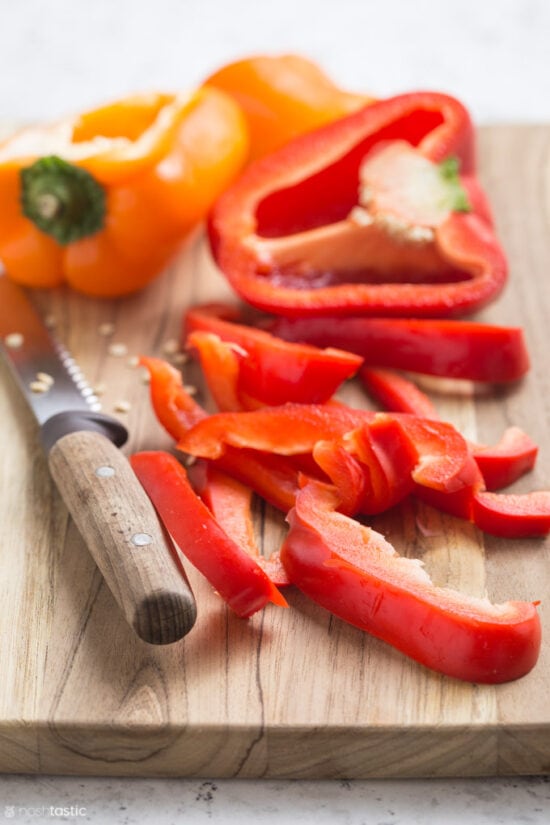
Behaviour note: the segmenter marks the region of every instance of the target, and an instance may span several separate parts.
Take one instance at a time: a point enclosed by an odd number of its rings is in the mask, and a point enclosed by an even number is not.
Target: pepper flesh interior
[[[279,214],[284,202],[281,191],[260,202],[256,213],[258,234],[251,242],[257,250],[259,259],[266,264],[266,276],[275,282],[296,288],[358,282],[379,283],[444,283],[468,280],[472,274],[452,268],[439,251],[436,241],[436,229],[454,211],[469,211],[468,200],[459,180],[457,165],[437,164],[425,157],[408,142],[393,140],[371,146],[361,144],[362,158],[357,158],[358,148],[322,172],[324,186],[334,199],[329,209],[323,196],[313,202],[318,206],[317,215],[310,209],[301,227]],[[295,197],[300,201],[300,186],[311,195],[318,186],[309,179],[286,191],[290,213],[296,210]],[[280,232],[286,220],[286,233]]]
[[[127,164],[129,172],[139,171],[141,164],[151,165],[153,159],[163,154],[172,132],[177,126],[184,113],[192,106],[197,96],[183,93],[178,95],[152,94],[116,102],[73,118],[66,118],[52,125],[34,126],[22,130],[0,147],[0,163],[12,162],[19,166],[26,166],[29,160],[47,156],[58,156],[69,162],[86,164],[97,159],[103,160],[111,165]]]

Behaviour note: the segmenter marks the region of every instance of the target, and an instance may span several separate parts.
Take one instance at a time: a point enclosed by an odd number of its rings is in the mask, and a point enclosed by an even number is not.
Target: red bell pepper
[[[232,413],[218,413],[198,423],[183,434],[178,446],[184,451],[202,458],[219,459],[231,447],[239,449],[244,448],[286,456],[293,456],[310,453],[316,441],[340,437],[365,421],[373,418],[375,414],[369,411],[357,410],[345,406],[293,404],[288,403],[277,407],[264,407],[258,410]]]
[[[496,490],[511,484],[523,475],[533,469],[538,452],[538,447],[527,434],[517,427],[508,427],[499,442],[492,446],[472,445],[472,453],[482,474],[487,490]]]
[[[358,376],[360,381],[370,395],[388,411],[403,412],[429,419],[439,419],[438,413],[429,397],[411,381],[395,372],[389,370],[369,367],[364,367],[359,370]]]
[[[507,494],[479,491],[474,495],[472,505],[472,520],[482,530],[490,534],[510,538],[534,537],[546,535],[550,530],[550,491],[538,491],[525,494]]]
[[[184,388],[180,372],[164,360],[157,358],[141,356],[139,360],[140,365],[145,367],[149,373],[150,383],[150,397],[152,406],[157,418],[167,432],[176,440],[195,424],[209,415]]]
[[[252,305],[274,313],[291,317],[339,315],[448,316],[470,312],[496,297],[507,277],[507,261],[494,233],[486,199],[474,177],[473,130],[468,113],[456,99],[438,93],[422,92],[388,98],[298,139],[251,165],[215,204],[208,227],[213,256],[237,293]]]
[[[279,587],[288,585],[289,581],[281,561],[279,551],[274,551],[268,558],[262,555],[256,541],[252,516],[252,489],[226,474],[219,471],[212,463],[202,462],[192,466],[190,475],[194,488],[212,513],[217,522],[229,537],[257,563],[266,573],[274,584]]]
[[[473,322],[442,319],[350,318],[325,318],[279,319],[271,325],[270,330],[285,340],[304,341],[317,346],[334,346],[360,355],[368,366],[392,368],[445,377],[494,382],[516,381],[529,370],[529,358],[522,329]]]
[[[185,391],[178,372],[158,359],[141,359],[152,373],[151,392],[157,416],[186,453],[216,461],[217,467],[248,486],[285,513],[294,505],[301,472],[313,478],[332,478],[340,491],[342,512],[378,512],[401,498],[412,478],[412,492],[427,503],[453,515],[472,521],[487,532],[504,536],[542,535],[550,530],[550,493],[540,492],[519,496],[490,496],[476,459],[477,447],[470,445],[449,423],[403,414],[384,414],[337,405],[286,404],[278,407],[209,416]],[[400,431],[414,449],[417,459],[412,471],[408,466],[405,446],[397,438],[393,451],[379,443],[375,453],[368,433],[385,419],[398,422]],[[532,450],[517,447],[517,435],[492,477],[517,478],[534,458]],[[394,490],[390,490],[392,478],[403,480]],[[311,458],[318,462],[318,474]]]
[[[466,479],[468,468],[471,480],[455,490],[444,491],[417,484],[413,491],[415,495],[430,505],[450,514],[470,521],[483,531],[492,535],[508,538],[539,537],[550,533],[550,491],[536,491],[524,494],[505,494],[486,491],[484,479],[472,454],[469,467],[463,472]]]
[[[424,665],[447,675],[470,682],[499,683],[519,678],[529,672],[536,663],[540,648],[540,621],[534,603],[513,601],[498,605],[434,585],[419,561],[399,556],[381,535],[336,511],[338,497],[333,488],[312,481],[301,490],[288,517],[290,529],[281,551],[282,559],[291,581],[313,600],[339,617],[387,642]]]
[[[314,445],[313,452],[314,458],[334,484],[340,497],[339,510],[349,515],[357,513],[368,515],[383,512],[404,499],[414,488],[413,475],[419,460],[419,455],[412,441],[399,421],[387,415],[379,414],[373,420],[344,435],[340,441],[321,441]]]
[[[251,487],[271,504],[284,512],[288,511],[293,504],[298,487],[298,467],[293,463],[280,456],[243,449],[227,447],[217,463],[218,468]],[[150,376],[150,394],[152,406],[158,420],[168,433],[176,442],[185,437],[188,430],[198,421],[208,418],[208,414],[184,388],[180,372],[162,359],[147,357],[142,357],[139,362],[147,368]]]
[[[165,452],[155,451],[134,454],[130,459],[133,469],[159,513],[161,519],[181,550],[189,560],[206,578],[237,615],[246,619],[270,602],[282,606],[288,606],[285,599],[259,564],[227,535],[209,510],[192,489],[185,470],[175,457]]]
[[[279,405],[287,402],[308,403],[323,403],[329,400],[342,383],[356,373],[362,362],[361,356],[331,348],[323,349],[305,344],[289,343],[272,335],[268,332],[239,323],[239,313],[226,305],[212,304],[190,309],[186,315],[184,332],[190,345],[198,349],[204,373],[213,396],[220,410],[254,409],[264,405]]]
[[[456,517],[471,521],[473,521],[473,501],[476,494],[484,490],[484,480],[477,464],[473,456],[470,453],[462,471],[464,483],[451,490],[440,489],[424,484],[417,483],[413,492],[416,496],[426,503],[440,510]]]
[[[483,478],[484,485],[487,490],[498,490],[511,484],[526,473],[533,469],[539,449],[531,438],[518,427],[508,427],[496,445],[470,444],[471,451]],[[399,374],[387,370],[364,367],[359,371],[359,378],[367,390],[390,411],[409,413],[421,417],[439,419],[438,414],[428,396],[413,383]]]
[[[300,456],[313,453],[318,442],[335,441],[368,465],[369,461],[380,462],[380,458],[372,457],[376,452],[373,442],[389,427],[394,439],[394,452],[403,454],[406,449],[402,442],[414,449],[416,460],[411,470],[412,480],[418,484],[446,492],[452,492],[471,483],[470,457],[468,444],[454,427],[446,422],[426,420],[403,414],[374,413],[370,411],[353,409],[342,405],[309,405],[287,404],[279,407],[236,413],[219,413],[201,421],[185,432],[179,443],[180,449],[198,457],[220,460],[231,449],[247,449],[284,456]],[[388,442],[383,464],[391,465],[391,450]],[[397,462],[396,472],[402,474],[409,461]],[[328,465],[321,467],[328,472]],[[386,476],[392,475],[386,469]]]

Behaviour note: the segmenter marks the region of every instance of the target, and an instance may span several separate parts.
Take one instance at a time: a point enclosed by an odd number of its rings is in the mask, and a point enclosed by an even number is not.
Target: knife
[[[128,432],[118,420],[99,412],[99,403],[70,354],[51,336],[22,288],[0,273],[0,348],[40,427],[40,439],[45,450],[51,475],[90,552],[127,620],[141,639],[152,644],[169,644],[182,638],[193,627],[196,617],[196,604],[188,581],[171,539],[160,523],[153,506],[119,447],[127,440]]]

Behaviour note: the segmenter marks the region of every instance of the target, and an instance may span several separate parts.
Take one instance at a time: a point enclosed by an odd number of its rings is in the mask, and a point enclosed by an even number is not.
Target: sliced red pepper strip
[[[362,367],[358,374],[359,379],[369,394],[387,410],[391,411],[408,413],[419,417],[431,419],[439,419],[438,413],[429,397],[410,380],[397,373],[390,370],[368,367]]]
[[[418,455],[419,461],[412,474],[414,480],[417,484],[446,492],[452,492],[471,482],[470,457],[468,444],[461,434],[450,423],[434,420],[423,419],[403,414],[394,414],[414,445]]]
[[[379,414],[373,420],[344,435],[340,442],[319,442],[315,446],[312,454],[336,487],[341,500],[340,511],[350,515],[355,513],[374,514],[383,512],[404,499],[414,487],[413,475],[419,460],[419,453],[399,422],[387,415]]]
[[[472,519],[479,528],[492,535],[513,538],[544,536],[550,531],[550,491],[537,491],[525,494],[505,494],[480,491],[473,497],[472,512]]]
[[[243,550],[263,569],[274,584],[279,587],[290,584],[280,558],[279,551],[275,551],[267,558],[262,555],[256,541],[252,517],[252,489],[221,471],[211,464],[204,462],[204,467],[200,475],[192,473],[193,486],[212,513],[217,522],[232,540]]]
[[[415,495],[427,503],[443,511],[472,522],[484,532],[497,536],[512,538],[543,536],[550,532],[550,491],[539,491],[523,494],[503,494],[486,491],[483,477],[475,459],[472,454],[469,466],[463,470],[463,479],[470,473],[470,482],[451,492],[445,492],[416,484],[414,491]]]
[[[533,469],[538,452],[538,447],[527,434],[517,427],[508,427],[499,442],[493,446],[472,445],[473,455],[481,471],[487,490],[496,490],[511,484],[523,475]]]
[[[214,462],[217,467],[243,483],[248,485],[260,496],[273,506],[285,513],[293,506],[296,493],[299,488],[299,469],[292,460],[285,457],[260,451],[227,447],[223,455]]]
[[[136,453],[130,458],[133,469],[159,513],[161,519],[183,553],[196,568],[203,574],[236,614],[243,618],[248,618],[270,602],[282,606],[287,606],[287,602],[260,566],[225,533],[209,510],[192,489],[183,466],[170,454],[159,451]]]
[[[179,443],[181,449],[199,457],[217,459],[226,451],[227,447],[246,448],[289,456],[311,453],[314,445],[317,441],[341,436],[366,420],[372,419],[375,414],[365,410],[355,410],[345,406],[293,404],[288,403],[277,407],[262,408],[255,411],[216,414],[198,423],[184,434]]]
[[[207,417],[208,413],[184,389],[180,372],[162,359],[150,357],[140,356],[139,363],[147,369],[150,377],[150,396],[153,409],[157,418],[164,428],[176,441],[191,427],[199,421]]]
[[[265,331],[253,328],[237,322],[239,315],[231,308],[217,303],[189,309],[185,321],[185,332],[191,344],[199,347],[206,379],[216,398],[215,384],[227,376],[228,369],[224,369],[222,378],[217,378],[213,363],[208,364],[204,339],[197,337],[196,332],[209,333],[218,336],[221,341],[237,345],[232,351],[235,367],[234,394],[240,401],[240,409],[253,409],[263,405],[276,406],[287,402],[306,403],[323,403],[329,400],[342,383],[356,373],[362,362],[361,356],[331,348],[322,349],[310,345],[286,342]],[[217,351],[223,352],[224,346],[220,344]],[[210,350],[215,345],[210,338]],[[226,406],[219,409],[230,409]]]
[[[298,478],[299,468],[281,456],[244,449],[238,449],[227,447],[217,463],[218,467],[250,487],[272,505],[286,513],[293,505],[298,486]],[[152,405],[158,420],[175,441],[184,438],[188,430],[200,420],[208,418],[208,414],[184,388],[180,372],[161,359],[142,357],[139,362],[148,369],[150,377],[150,395]]]
[[[233,345],[229,345],[221,340],[217,335],[210,333],[197,331],[189,335],[186,340],[186,346],[197,353],[200,361],[204,378],[218,410],[223,411],[238,411],[244,408],[238,388],[238,382],[242,358],[247,356],[245,352],[238,353]],[[251,404],[251,409],[261,404]]]
[[[273,505],[286,512],[293,506],[305,457],[314,451],[318,442],[336,442],[355,429],[381,419],[380,414],[333,405],[291,405],[245,413],[223,414],[210,417],[185,391],[178,371],[158,359],[142,359],[142,363],[150,369],[153,405],[159,419],[182,447],[193,454],[216,458],[217,466],[253,489]],[[459,433],[446,422],[430,421],[403,414],[393,414],[417,452],[419,459],[412,473],[415,494],[431,505],[459,517],[473,521],[488,532],[506,536],[539,535],[548,531],[547,493],[536,493],[521,497],[483,497],[485,483],[473,453]],[[372,489],[372,476],[365,471],[360,488],[352,489],[359,472],[350,457],[338,475],[333,468],[338,456],[329,445],[321,459],[323,447],[318,445],[316,458],[321,468],[341,486],[342,510],[346,512],[370,511],[363,501]],[[529,449],[526,457],[520,453],[505,460],[504,467],[519,469],[532,459]],[[397,461],[393,470],[398,473],[404,466]]]
[[[534,603],[513,601],[498,605],[445,588],[436,587],[418,561],[399,556],[380,534],[337,512],[338,497],[332,488],[311,482],[302,489],[288,518],[290,529],[281,551],[282,559],[291,581],[313,600],[344,620],[387,642],[424,665],[444,674],[467,681],[494,684],[519,678],[533,669],[539,655],[541,634],[540,623]]]
[[[387,415],[378,414],[373,421],[355,431],[353,441],[356,453],[369,469],[372,491],[370,496],[364,498],[361,509],[362,514],[374,514],[383,512],[403,500],[413,490],[413,479],[419,463],[422,459],[417,446],[410,437],[402,423]]]
[[[473,520],[473,505],[474,497],[478,492],[483,491],[485,486],[483,478],[478,466],[473,456],[469,455],[467,460],[461,471],[462,484],[451,490],[439,489],[429,485],[417,483],[414,489],[414,494],[424,502],[440,510],[456,517],[471,521]]]
[[[279,319],[270,326],[272,332],[286,340],[305,341],[320,347],[332,345],[359,354],[364,360],[365,365],[398,369],[445,377],[494,382],[516,381],[529,370],[529,360],[523,330],[519,328],[490,325],[476,322],[431,319],[357,318],[325,318]]]
[[[333,484],[338,493],[339,501],[338,510],[347,515],[355,515],[362,512],[366,501],[373,496],[370,468],[352,455],[343,443],[339,441],[326,440],[317,442],[313,449],[313,457]]]
[[[457,100],[437,93],[423,92],[388,98],[294,141],[254,164],[220,197],[211,214],[209,233],[213,256],[235,290],[250,304],[273,313],[292,317],[326,315],[390,315],[434,317],[466,313],[488,302],[501,290],[507,275],[506,259],[493,231],[485,201],[473,176],[473,129],[467,112]],[[396,161],[405,174],[395,175]]]
[[[517,427],[508,427],[497,444],[489,446],[471,444],[472,453],[481,472],[486,490],[498,490],[511,484],[534,467],[538,451],[538,447],[527,434]],[[438,419],[439,416],[429,397],[412,382],[397,373],[388,370],[363,367],[359,372],[359,378],[369,393],[389,410],[404,412],[431,419]]]
[[[219,413],[199,422],[184,434],[179,443],[180,449],[199,457],[219,460],[228,449],[246,449],[272,453],[282,456],[301,456],[311,454],[319,441],[339,441],[357,428],[365,426],[367,431],[371,422],[395,420],[416,452],[417,460],[411,478],[418,484],[446,492],[452,492],[472,483],[471,460],[468,444],[453,426],[445,422],[425,420],[404,414],[377,413],[341,406],[287,404],[279,407],[236,413]]]

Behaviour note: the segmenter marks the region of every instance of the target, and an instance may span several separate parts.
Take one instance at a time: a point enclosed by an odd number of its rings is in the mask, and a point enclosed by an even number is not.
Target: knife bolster
[[[68,434],[81,431],[90,431],[100,433],[118,447],[122,446],[127,441],[128,431],[120,422],[109,416],[90,410],[69,410],[51,416],[41,427],[40,435],[42,444],[47,454],[59,439]]]

